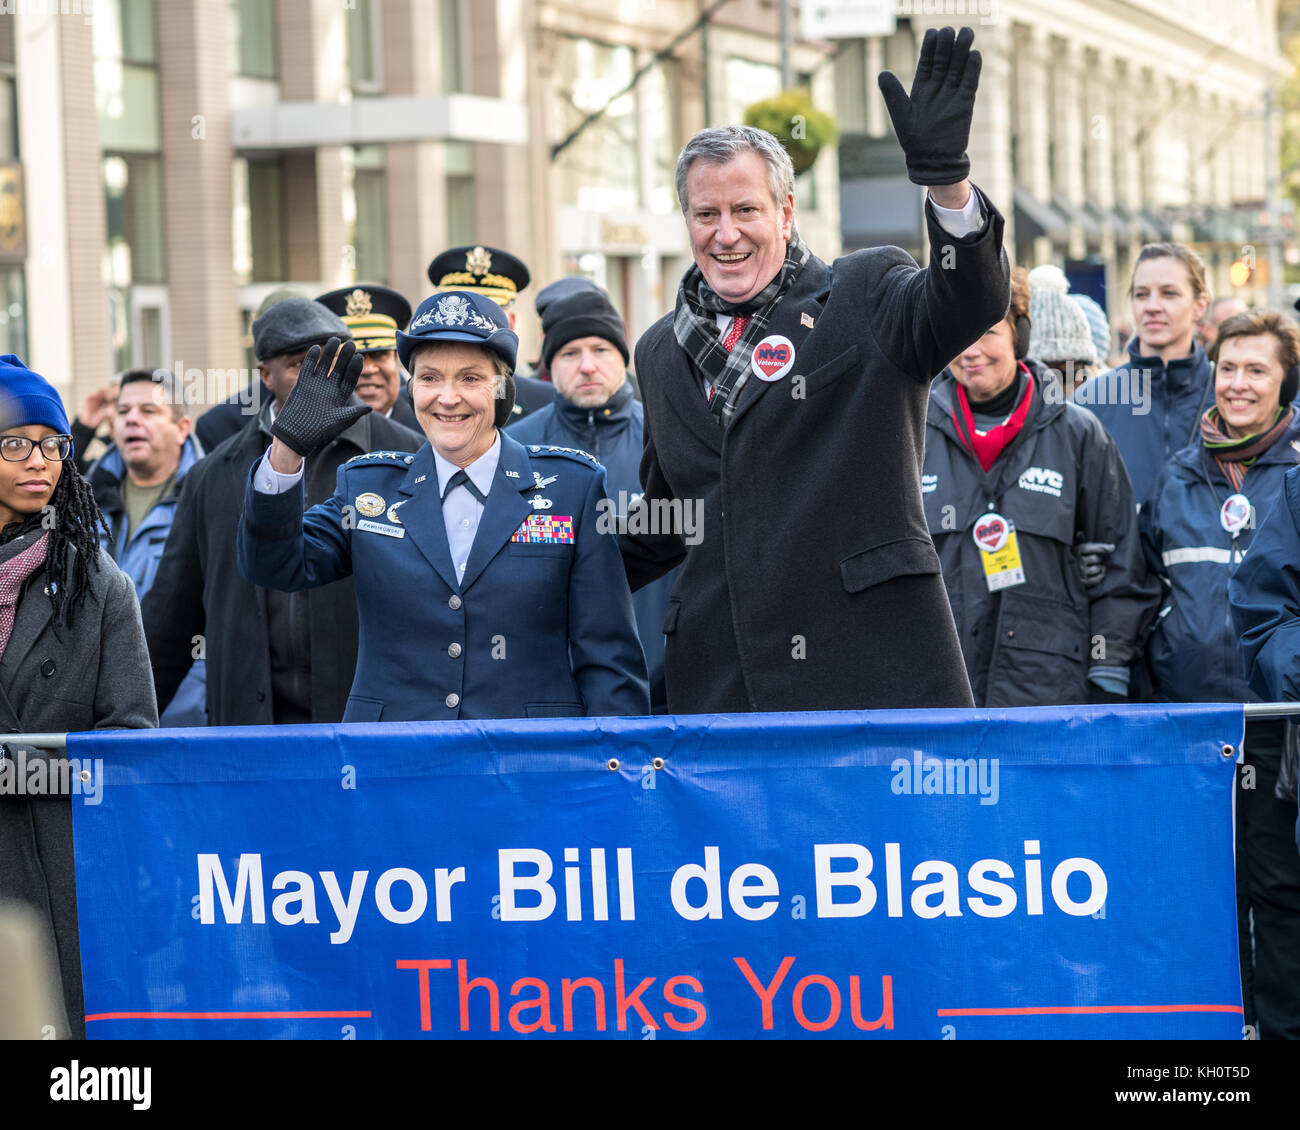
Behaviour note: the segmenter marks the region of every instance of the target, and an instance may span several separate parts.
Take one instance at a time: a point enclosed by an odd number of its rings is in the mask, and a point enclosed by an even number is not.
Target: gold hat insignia
[[[467,269],[477,275],[481,275],[491,270],[491,256],[483,246],[476,246],[467,254],[466,261]]]
[[[362,317],[372,313],[373,306],[370,294],[362,289],[357,288],[346,297],[346,317]]]

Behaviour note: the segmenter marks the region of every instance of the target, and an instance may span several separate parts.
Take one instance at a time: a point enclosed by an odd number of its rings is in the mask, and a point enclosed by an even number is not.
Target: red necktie
[[[732,324],[722,343],[724,350],[730,353],[751,319],[751,315],[738,315],[733,318]],[[710,387],[707,398],[711,402],[716,391],[715,387]]]
[[[751,319],[750,315],[738,315],[733,318],[732,324],[722,344],[725,351],[730,353]]]

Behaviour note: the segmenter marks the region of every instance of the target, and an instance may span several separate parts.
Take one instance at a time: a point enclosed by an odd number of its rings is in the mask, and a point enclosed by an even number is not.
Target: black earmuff
[[[1016,336],[1015,341],[1015,351],[1014,355],[1016,360],[1023,360],[1028,356],[1031,333],[1031,321],[1027,314],[1020,314],[1015,317],[1014,322]]]
[[[1290,366],[1281,385],[1279,399],[1280,404],[1285,407],[1293,401],[1300,389],[1300,364]]]

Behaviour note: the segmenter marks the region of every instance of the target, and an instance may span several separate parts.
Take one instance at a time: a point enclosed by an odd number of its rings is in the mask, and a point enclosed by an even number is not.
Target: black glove
[[[313,346],[302,362],[297,381],[282,410],[277,414],[271,429],[273,436],[281,440],[297,454],[306,458],[324,447],[371,409],[368,405],[349,403],[363,367],[363,357],[357,353],[355,343],[349,339],[340,346],[339,338],[330,338],[324,347]]]
[[[1080,534],[1075,543],[1076,555],[1080,577],[1085,588],[1091,588],[1102,582],[1105,576],[1108,559],[1117,546],[1113,543],[1083,541]]]
[[[969,173],[968,144],[976,91],[982,63],[980,52],[971,50],[974,32],[965,26],[955,38],[952,27],[926,30],[909,99],[897,77],[886,70],[877,78],[905,158],[910,181],[920,185],[950,185],[966,179]]]
[[[1089,681],[1088,686],[1088,704],[1095,705],[1124,704],[1130,701],[1128,695],[1115,694]]]

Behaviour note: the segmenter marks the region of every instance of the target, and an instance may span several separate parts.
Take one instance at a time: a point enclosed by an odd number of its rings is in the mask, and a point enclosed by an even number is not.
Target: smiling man
[[[316,300],[341,318],[351,333],[358,352],[363,358],[363,366],[354,394],[375,412],[414,430],[418,427],[413,407],[401,393],[403,376],[396,348],[396,333],[408,325],[412,312],[410,304],[399,292],[377,284],[360,284],[334,290],[318,296]]]
[[[972,699],[953,619],[922,508],[920,477],[927,396],[931,379],[1006,312],[1010,285],[999,212],[969,181],[966,149],[980,66],[971,30],[927,30],[910,96],[890,73],[879,80],[912,181],[928,187],[929,268],[922,270],[897,247],[863,250],[826,265],[799,239],[794,220],[793,167],[784,149],[769,133],[742,126],[705,130],[688,142],[677,163],[676,186],[695,261],[680,284],[675,311],[650,328],[637,344],[635,368],[645,401],[645,446],[641,466],[645,512],[667,514],[670,500],[703,504],[702,530],[689,546],[678,529],[650,528],[622,539],[625,565],[634,590],[683,563],[664,621],[668,707],[675,712],[970,706]]]

